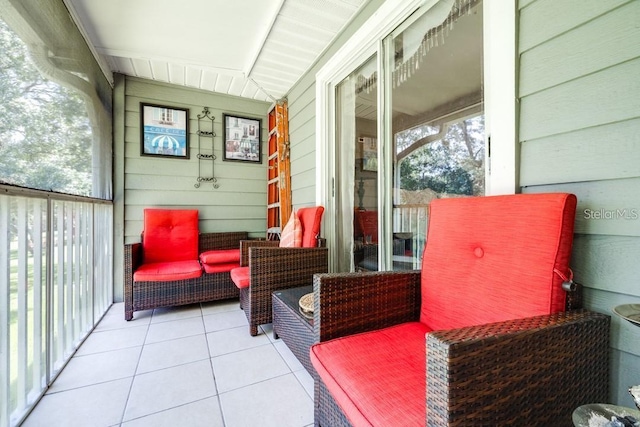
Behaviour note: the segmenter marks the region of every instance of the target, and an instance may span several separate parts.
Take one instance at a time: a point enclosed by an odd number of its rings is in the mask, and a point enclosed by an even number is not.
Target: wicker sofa
[[[167,306],[174,306],[239,297],[239,291],[230,279],[230,270],[239,264],[239,251],[240,241],[248,239],[248,233],[241,232],[197,233],[197,215],[196,218],[195,241],[189,244],[196,244],[188,258],[194,258],[194,268],[201,270],[189,278],[172,277],[177,280],[134,280],[134,274],[144,263],[143,243],[126,244],[124,248],[124,286],[125,320],[132,320],[133,312]],[[199,258],[204,252],[219,251],[224,254],[230,250],[238,251],[237,262],[225,262],[220,264],[221,268],[205,269]],[[163,252],[170,252],[169,246],[167,242]],[[182,253],[188,250],[177,250]],[[216,272],[207,273],[207,270]]]
[[[332,426],[564,426],[571,425],[571,412],[583,403],[607,401],[609,316],[580,309],[581,299],[580,287],[571,282],[569,266],[576,201],[572,194],[546,194],[439,200],[431,204],[428,236],[421,271],[326,274],[314,275],[314,344],[310,354],[315,371],[315,426]]]

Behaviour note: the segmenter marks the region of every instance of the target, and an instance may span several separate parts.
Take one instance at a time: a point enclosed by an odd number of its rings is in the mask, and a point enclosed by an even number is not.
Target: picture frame
[[[378,155],[377,152],[377,139],[370,137],[360,137],[358,139],[362,146],[362,171],[371,171],[376,172],[377,170]]]
[[[140,125],[141,133],[140,152],[141,156],[145,156],[164,157],[182,159],[189,159],[190,155],[189,144],[189,109],[145,103],[140,103]]]
[[[258,118],[243,117],[230,114],[223,114],[223,138],[224,144],[223,155],[223,160],[228,161],[235,161],[255,163],[262,163],[262,155],[261,128],[262,120]]]

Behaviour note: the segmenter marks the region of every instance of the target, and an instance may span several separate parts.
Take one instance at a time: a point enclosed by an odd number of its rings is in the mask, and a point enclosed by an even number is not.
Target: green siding
[[[115,182],[116,224],[122,225],[115,230],[124,229],[124,235],[115,237],[121,243],[139,242],[142,225],[143,209],[149,207],[180,208],[193,208],[199,210],[200,230],[204,232],[229,231],[247,231],[255,236],[264,236],[266,232],[266,166],[267,114],[270,103],[229,96],[141,79],[119,76],[117,80],[114,115],[114,129],[116,165],[122,165],[116,172]],[[189,108],[190,160],[148,157],[140,155],[140,102],[185,108]],[[262,119],[263,156],[261,164],[223,161],[223,113]],[[200,188],[195,188],[198,174],[198,155],[197,117],[206,105],[215,118],[214,133],[215,174],[220,188],[214,189],[211,183],[201,183]],[[201,174],[206,177],[211,175],[211,161],[202,161]],[[202,153],[211,154],[211,138],[202,138]],[[119,275],[115,285],[116,299],[122,299],[122,283]],[[115,254],[115,265],[122,265],[122,253],[119,247]]]
[[[316,181],[315,175],[316,163],[316,140],[315,136],[316,120],[316,112],[315,99],[316,95],[315,76],[320,69],[354,33],[384,2],[383,0],[370,0],[363,9],[351,22],[334,42],[290,91],[287,97],[289,104],[289,129],[291,145],[291,159],[292,201],[294,208],[309,205],[315,205]]]
[[[611,339],[610,402],[633,406],[626,389],[640,383],[640,329],[612,314],[612,308],[619,304],[640,303],[640,263],[640,118],[640,26],[640,1],[616,0],[520,0],[519,35],[520,70],[519,76],[520,128],[519,141],[521,145],[520,180],[523,192],[567,191],[578,195],[578,205],[572,264],[576,280],[585,286],[585,307],[612,315]]]

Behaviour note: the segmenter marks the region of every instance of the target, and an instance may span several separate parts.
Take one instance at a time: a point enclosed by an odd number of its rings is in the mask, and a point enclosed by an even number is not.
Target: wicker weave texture
[[[328,248],[291,248],[269,247],[252,247],[249,252],[250,286],[241,290],[240,296],[241,304],[249,323],[250,334],[255,336],[259,325],[272,322],[272,293],[277,290],[298,287],[312,283],[314,273],[328,272]]]
[[[301,314],[295,312],[282,301],[273,295],[272,299],[273,315],[273,327],[274,335],[282,339],[288,347],[309,373],[313,375],[314,370],[310,360],[309,350],[314,341],[312,327],[303,319]]]
[[[573,310],[567,312],[452,330],[429,333],[425,343],[427,355],[427,388],[425,392],[428,415],[424,425],[433,426],[566,426],[571,425],[571,412],[584,403],[606,401],[608,392],[609,316],[582,310]],[[419,272],[380,273],[319,274],[314,277],[314,334],[317,342],[419,319]],[[351,425],[315,372],[315,424],[327,427]],[[574,307],[581,299],[580,288],[570,296],[567,306]],[[411,309],[403,310],[403,305],[409,305]]]
[[[142,245],[138,243],[124,245],[124,284],[125,320],[131,320],[135,311],[145,310],[159,307],[174,306],[225,299],[238,297],[239,293],[237,288],[233,283],[228,272],[209,274],[205,273],[199,278],[186,280],[162,282],[133,282],[133,274],[136,268],[142,264]],[[242,239],[247,239],[247,232],[226,232],[224,233],[202,233],[199,237],[199,253],[209,250],[238,248]]]

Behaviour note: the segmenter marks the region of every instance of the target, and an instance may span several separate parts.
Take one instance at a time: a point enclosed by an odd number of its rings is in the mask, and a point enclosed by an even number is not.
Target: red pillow
[[[325,208],[321,206],[316,207],[300,208],[297,214],[302,225],[302,247],[317,247],[317,239],[319,235],[322,217]]]
[[[291,215],[289,220],[285,226],[281,234],[279,247],[302,247],[302,230],[301,223],[294,210]]]

